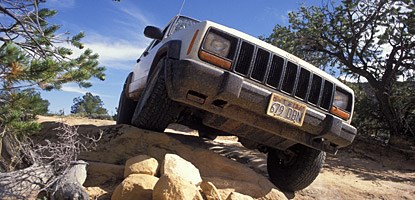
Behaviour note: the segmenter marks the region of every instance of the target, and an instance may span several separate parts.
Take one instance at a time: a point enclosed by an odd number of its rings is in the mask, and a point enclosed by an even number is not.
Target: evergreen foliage
[[[0,108],[0,117],[1,127],[11,129],[15,133],[20,135],[23,134],[29,134],[38,131],[40,127],[39,124],[33,121],[37,115],[47,114],[48,110],[49,102],[41,98],[40,93],[32,89],[26,89],[24,90],[14,90],[13,92],[5,91],[0,92],[1,99]]]
[[[89,117],[90,118],[111,118],[108,114],[107,110],[103,107],[104,104],[98,95],[95,96],[88,92],[84,95],[85,96],[74,98],[73,101],[74,105],[71,108],[71,113]]]

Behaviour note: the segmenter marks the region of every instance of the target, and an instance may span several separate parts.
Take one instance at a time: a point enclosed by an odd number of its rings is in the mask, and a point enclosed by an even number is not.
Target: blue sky
[[[61,31],[68,31],[73,34],[83,31],[87,34],[83,41],[86,47],[91,49],[100,55],[99,63],[107,68],[105,81],[100,81],[92,78],[93,87],[87,88],[80,88],[75,84],[65,84],[60,91],[42,92],[42,97],[50,101],[49,111],[53,113],[63,109],[65,114],[69,114],[73,99],[82,95],[86,92],[90,92],[95,95],[99,95],[111,115],[115,113],[115,109],[118,105],[118,100],[125,78],[130,71],[136,60],[148,44],[151,41],[143,36],[143,31],[146,25],[153,25],[162,27],[174,16],[178,13],[182,4],[182,0],[121,0],[121,2],[114,2],[110,0],[48,0],[44,6],[53,9],[58,10],[58,14],[52,19],[53,23],[62,25]],[[212,0],[208,1],[194,0],[186,0],[181,14],[201,20],[209,20],[237,29],[253,36],[269,35],[276,24],[287,24],[288,12],[297,10],[301,4],[312,5],[319,5],[321,0],[305,1],[287,1],[265,0],[250,1],[246,0]]]

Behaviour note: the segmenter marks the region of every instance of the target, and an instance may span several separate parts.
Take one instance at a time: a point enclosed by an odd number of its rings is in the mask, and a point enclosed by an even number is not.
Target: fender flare
[[[179,40],[170,40],[162,45],[158,50],[151,65],[150,71],[149,73],[149,77],[153,75],[154,68],[156,67],[161,58],[166,57],[170,59],[178,60],[180,59],[181,47],[182,42]]]

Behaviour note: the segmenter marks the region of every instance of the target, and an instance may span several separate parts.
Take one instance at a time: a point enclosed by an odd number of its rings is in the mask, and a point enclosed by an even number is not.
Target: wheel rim
[[[281,151],[278,153],[277,154],[278,158],[277,163],[278,167],[283,168],[287,168],[293,165],[294,165],[297,160],[299,154],[291,150],[284,150],[286,151]]]

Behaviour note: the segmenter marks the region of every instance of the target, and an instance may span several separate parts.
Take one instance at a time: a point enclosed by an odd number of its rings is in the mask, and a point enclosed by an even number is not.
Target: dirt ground
[[[370,142],[366,142],[362,140],[356,140],[352,146],[345,149],[340,150],[337,155],[327,155],[326,162],[322,171],[315,181],[307,188],[301,191],[294,193],[286,193],[286,197],[290,199],[389,199],[393,200],[398,199],[415,199],[415,155],[410,152],[404,152],[386,147],[377,143]],[[266,168],[266,155],[259,152],[247,149],[237,142],[235,137],[220,137],[213,141],[205,140],[205,148],[217,153],[228,158],[244,164],[263,176],[268,176]],[[99,120],[94,120],[82,118],[73,118],[69,117],[61,118],[40,116],[38,121],[46,125],[51,123],[62,122],[72,125],[77,125],[81,131],[86,131],[98,128],[101,126],[114,125],[115,121]],[[174,134],[188,134],[195,135],[197,132],[178,125],[174,125],[165,131]],[[44,131],[50,131],[45,127]]]

